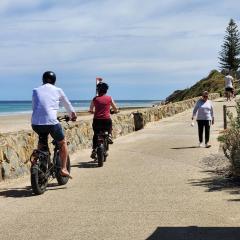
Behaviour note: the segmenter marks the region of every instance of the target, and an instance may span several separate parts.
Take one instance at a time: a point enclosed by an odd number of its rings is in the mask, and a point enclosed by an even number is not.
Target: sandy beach
[[[1,116],[0,117],[0,134],[3,133],[14,132],[24,130],[31,130],[31,114],[21,114],[17,115]],[[80,112],[82,113],[78,113],[78,120],[84,120],[89,119],[92,117],[89,113],[85,112]]]
[[[15,114],[17,115],[1,116],[0,117],[0,134],[3,133],[13,132],[25,130],[31,130],[31,114]],[[93,116],[89,113],[87,111],[83,111],[81,112],[77,112],[78,117],[78,121],[83,120],[91,119]],[[129,113],[142,107],[136,108],[132,108],[126,107],[128,108],[120,108],[120,111],[123,112],[129,111]]]
[[[31,128],[31,124],[30,126],[31,120],[31,114],[21,114],[19,115],[1,116],[0,117],[0,133],[15,132],[15,131],[26,130],[30,130]]]

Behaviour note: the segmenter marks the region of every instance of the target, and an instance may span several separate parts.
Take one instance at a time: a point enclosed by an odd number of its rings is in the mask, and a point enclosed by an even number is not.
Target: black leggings
[[[198,129],[199,141],[201,144],[203,141],[203,130],[205,127],[205,143],[207,144],[209,141],[210,133],[210,129],[211,121],[209,120],[197,120],[198,125]]]
[[[110,119],[93,119],[93,123],[92,125],[94,133],[93,140],[93,146],[92,146],[94,150],[97,146],[97,134],[101,131],[106,131],[110,133],[111,135],[112,131],[112,120]]]

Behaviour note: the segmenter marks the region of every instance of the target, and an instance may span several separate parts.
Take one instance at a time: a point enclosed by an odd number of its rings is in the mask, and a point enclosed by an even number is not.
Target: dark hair
[[[109,87],[108,84],[101,82],[99,83],[98,83],[97,87],[97,91],[99,95],[101,95],[106,94]]]
[[[54,85],[56,81],[56,76],[54,72],[50,71],[46,71],[46,73],[45,71],[42,77],[43,84],[49,83]]]

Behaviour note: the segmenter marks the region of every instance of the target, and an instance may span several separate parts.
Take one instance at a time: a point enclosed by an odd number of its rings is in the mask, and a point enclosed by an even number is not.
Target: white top
[[[193,111],[193,117],[195,117],[197,113],[197,120],[213,120],[214,116],[213,113],[213,109],[212,102],[209,100],[205,101],[202,99],[200,99],[196,104]]]
[[[233,83],[232,85],[233,81],[233,77],[230,75],[226,75],[228,76],[225,76],[224,80],[225,78],[225,88],[233,88]]]
[[[62,89],[55,86],[51,84],[47,83],[37,88],[33,89],[32,102],[32,107],[33,111],[32,116],[32,124],[35,125],[54,125],[58,123],[57,116],[57,112],[59,109],[60,104],[63,105],[68,113],[75,112],[70,102],[66,96],[65,95]]]

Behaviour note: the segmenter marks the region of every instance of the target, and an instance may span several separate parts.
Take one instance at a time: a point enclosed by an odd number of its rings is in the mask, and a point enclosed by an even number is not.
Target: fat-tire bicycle
[[[97,145],[95,151],[96,154],[95,155],[94,161],[97,162],[98,166],[98,167],[102,167],[104,162],[106,161],[108,155],[107,151],[109,150],[109,133],[106,131],[99,131],[101,132],[97,133]]]
[[[106,129],[103,129],[96,133],[97,137],[97,145],[94,151],[96,153],[94,157],[94,161],[97,162],[98,166],[98,167],[102,167],[104,162],[106,161],[108,155],[109,145],[113,143],[109,133]],[[115,111],[111,109],[110,112],[110,114],[115,114],[119,113],[119,109],[116,113]]]
[[[46,148],[47,150],[41,150],[35,149],[31,155],[30,160],[31,164],[31,168],[30,172],[31,176],[31,186],[34,193],[38,195],[43,194],[46,190],[48,183],[51,178],[53,179],[56,178],[59,185],[66,185],[69,179],[69,176],[62,176],[61,173],[61,169],[60,148],[59,144],[54,140],[52,142],[53,146],[54,144],[53,156],[51,159],[51,154],[49,150],[47,145]],[[66,115],[62,117],[58,117],[59,122],[64,121],[68,122],[70,120],[69,116]],[[68,154],[67,161],[67,169],[70,174],[71,169],[70,162],[70,158]]]

